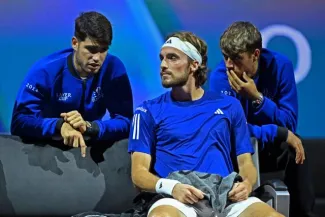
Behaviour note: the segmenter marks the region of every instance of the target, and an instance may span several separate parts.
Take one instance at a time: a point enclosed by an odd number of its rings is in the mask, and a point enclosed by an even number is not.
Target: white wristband
[[[172,196],[172,192],[175,185],[181,182],[178,181],[169,179],[160,178],[162,179],[159,179],[157,183],[156,184],[155,188],[157,193],[162,193],[167,194],[171,196]]]

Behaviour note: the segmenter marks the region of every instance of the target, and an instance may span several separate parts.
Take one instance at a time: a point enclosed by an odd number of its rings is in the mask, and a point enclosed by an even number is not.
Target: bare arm
[[[151,164],[151,156],[148,154],[143,153],[139,152],[134,152],[131,157],[131,162],[132,166],[131,167],[131,175],[133,183],[139,188],[144,191],[156,192],[155,191],[155,187],[157,182],[160,179],[149,171]]]
[[[237,158],[239,170],[239,174],[241,175],[244,180],[244,182],[247,182],[250,186],[252,188],[256,182],[257,178],[257,171],[254,165],[252,160],[251,153],[246,153],[238,156]]]

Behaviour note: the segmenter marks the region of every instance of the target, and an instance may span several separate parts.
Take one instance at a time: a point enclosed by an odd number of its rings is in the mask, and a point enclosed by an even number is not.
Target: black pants
[[[285,170],[284,177],[278,177],[282,179],[287,186],[290,194],[290,217],[313,217],[318,216],[313,213],[314,204],[315,202],[315,195],[312,180],[312,176],[311,171],[308,164],[309,160],[307,153],[306,154],[306,159],[302,165],[295,163],[295,151],[285,143],[279,144],[266,144],[264,149],[259,153],[260,167],[260,173],[279,171],[280,170]]]

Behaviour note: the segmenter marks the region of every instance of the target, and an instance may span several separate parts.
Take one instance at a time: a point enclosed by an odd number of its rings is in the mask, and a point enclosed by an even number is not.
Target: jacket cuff
[[[63,118],[59,118],[57,122],[56,121],[55,131],[56,133],[61,135],[61,128],[64,122],[64,119]]]
[[[98,137],[99,131],[100,130],[99,127],[98,123],[96,121],[92,121],[94,122],[91,122],[91,127],[87,127],[86,131],[85,131],[84,135],[92,138],[93,139]]]
[[[278,127],[277,132],[277,137],[276,135],[275,140],[281,142],[285,142],[287,141],[288,133],[288,129],[284,127]]]

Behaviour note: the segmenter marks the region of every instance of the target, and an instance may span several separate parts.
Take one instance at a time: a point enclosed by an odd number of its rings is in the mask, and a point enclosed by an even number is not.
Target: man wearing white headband
[[[148,208],[148,217],[163,216],[170,217],[174,216],[203,217],[202,213],[207,213],[206,210],[198,209],[196,205],[207,199],[206,191],[173,179],[169,179],[169,174],[184,170],[199,172],[207,174],[217,174],[222,177],[227,177],[234,171],[231,156],[237,156],[239,173],[243,180],[237,183],[231,183],[226,200],[231,202],[222,212],[216,212],[218,216],[236,217],[282,216],[272,208],[255,197],[248,197],[256,180],[256,170],[252,162],[251,155],[253,151],[249,136],[245,117],[240,103],[234,98],[206,91],[202,87],[207,78],[207,46],[205,42],[190,32],[177,32],[168,37],[163,45],[159,56],[161,60],[160,73],[163,86],[172,90],[154,99],[146,101],[135,110],[129,138],[129,151],[132,155],[132,179],[135,185],[143,191],[154,192],[166,196],[156,202],[152,201],[153,205]],[[211,210],[211,206],[206,208]]]

